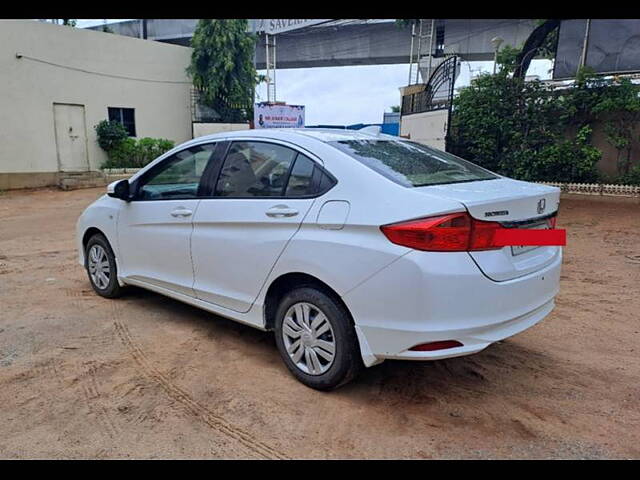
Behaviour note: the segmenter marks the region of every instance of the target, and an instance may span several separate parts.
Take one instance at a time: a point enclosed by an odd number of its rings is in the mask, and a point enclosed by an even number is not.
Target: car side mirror
[[[107,195],[111,197],[120,199],[126,201],[130,201],[130,185],[128,179],[124,179],[112,183],[108,185],[107,190]]]

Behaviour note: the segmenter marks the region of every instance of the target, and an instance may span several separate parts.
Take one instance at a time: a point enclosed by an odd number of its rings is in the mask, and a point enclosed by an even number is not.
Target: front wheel
[[[95,234],[88,240],[85,251],[85,265],[92,288],[99,295],[108,298],[115,298],[121,296],[123,290],[120,286],[117,279],[117,270],[115,256],[106,238],[100,234]]]
[[[320,390],[329,390],[345,384],[355,377],[363,366],[355,332],[349,315],[344,306],[321,290],[311,287],[304,287],[293,290],[284,296],[276,313],[275,326],[276,343],[280,354],[288,368],[297,379],[309,387]]]

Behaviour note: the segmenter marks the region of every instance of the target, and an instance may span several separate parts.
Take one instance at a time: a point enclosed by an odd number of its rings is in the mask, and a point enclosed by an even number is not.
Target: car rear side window
[[[305,155],[293,149],[274,143],[255,141],[233,142],[226,156],[216,183],[214,195],[230,198],[272,197],[289,198],[306,198],[322,195],[338,182],[318,164]]]
[[[313,173],[314,173],[315,163],[303,154],[298,154],[290,174],[285,194],[286,197],[300,197],[310,195],[314,193]]]
[[[398,184],[409,187],[414,187],[465,182],[494,179],[499,177],[489,171],[449,153],[434,149],[417,143],[397,140],[359,139],[357,140],[343,140],[329,142],[330,144],[359,161],[373,170]]]
[[[234,142],[228,153],[216,184],[215,195],[219,196],[240,198],[282,196],[290,168],[297,154],[295,150],[280,145],[264,142]]]

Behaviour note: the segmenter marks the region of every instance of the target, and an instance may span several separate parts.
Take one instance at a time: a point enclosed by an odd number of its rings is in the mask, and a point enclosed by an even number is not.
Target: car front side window
[[[154,168],[148,177],[139,186],[136,199],[144,200],[188,199],[197,198],[200,180],[207,165],[214,152],[215,144],[206,144],[189,148],[175,154],[168,158],[158,167]]]

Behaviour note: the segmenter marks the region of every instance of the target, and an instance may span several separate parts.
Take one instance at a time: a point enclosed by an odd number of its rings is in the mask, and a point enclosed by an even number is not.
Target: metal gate
[[[434,70],[427,83],[421,86],[415,85],[411,87],[423,87],[418,89],[412,88],[412,91],[402,97],[401,116],[440,110],[448,110],[446,139],[449,139],[451,112],[453,100],[455,80],[457,76],[458,60],[458,56],[451,56],[445,60]]]

